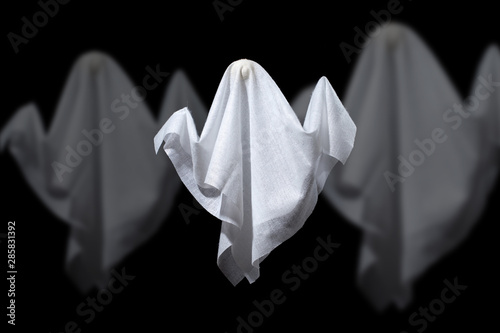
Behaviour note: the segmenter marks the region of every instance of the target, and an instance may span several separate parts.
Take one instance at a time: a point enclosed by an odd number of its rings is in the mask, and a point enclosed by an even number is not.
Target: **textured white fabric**
[[[222,221],[217,264],[231,283],[236,284],[244,277],[252,284],[259,276],[259,264],[272,250],[299,230],[314,208],[327,176],[337,161],[345,162],[353,146],[356,128],[325,76],[320,79],[312,96],[303,126],[273,80],[259,64],[249,60],[240,60],[231,64],[225,72],[214,99],[203,131],[198,135],[188,108],[184,108],[173,114],[154,138],[155,150],[159,149],[164,141],[164,149],[172,161],[184,184],[203,207]]]
[[[0,138],[1,149],[8,147],[29,184],[44,203],[52,212],[71,227],[66,259],[66,271],[82,293],[95,286],[104,287],[109,279],[110,269],[153,234],[170,210],[175,196],[181,183],[169,159],[155,157],[149,141],[159,127],[144,101],[138,102],[131,98],[134,86],[129,78],[114,60],[101,52],[91,52],[82,56],[75,62],[62,93],[49,132],[45,132],[35,104],[28,104],[17,111],[2,130]],[[171,77],[166,94],[168,101],[164,101],[159,117],[163,121],[185,103],[202,104],[182,72],[177,72]],[[97,144],[91,144],[91,152],[79,159],[71,154],[71,170],[57,176],[52,166],[54,161],[67,166],[68,145],[74,152],[89,147],[81,141],[91,141],[81,131],[99,129],[104,118],[109,120],[106,129],[114,128],[110,133],[103,133],[101,137],[94,131],[94,140]],[[121,101],[123,95],[129,95],[129,104]],[[198,118],[204,119],[204,110],[200,108]],[[183,94],[171,93],[182,90]]]
[[[491,145],[486,142],[486,136],[478,122],[484,124],[484,118],[463,117],[459,127],[457,117],[461,117],[454,109],[454,105],[461,105],[463,101],[434,56],[415,33],[404,25],[394,24],[382,28],[374,38],[368,42],[359,59],[349,84],[344,102],[358,128],[357,143],[345,167],[332,174],[327,181],[323,192],[326,197],[347,219],[361,228],[364,234],[360,254],[358,274],[360,288],[375,307],[380,310],[392,303],[403,309],[411,299],[411,284],[418,276],[465,238],[484,207],[497,168],[489,151]],[[433,133],[443,133],[436,136],[445,142],[434,142]]]

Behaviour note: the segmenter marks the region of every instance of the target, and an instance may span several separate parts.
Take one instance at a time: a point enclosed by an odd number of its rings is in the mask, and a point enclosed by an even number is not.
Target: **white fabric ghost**
[[[454,248],[465,238],[484,207],[491,184],[487,184],[485,171],[491,173],[492,158],[482,156],[484,136],[476,120],[462,118],[459,112],[464,108],[461,98],[435,57],[413,31],[401,24],[393,24],[382,28],[365,46],[349,83],[344,103],[358,128],[357,143],[345,167],[332,174],[325,184],[324,195],[348,220],[361,228],[363,237],[358,269],[358,283],[363,292],[376,309],[382,310],[392,303],[403,309],[412,299],[412,282],[430,266]]]
[[[222,221],[217,264],[233,286],[245,277],[252,284],[259,276],[259,264],[272,250],[299,230],[313,210],[328,174],[337,161],[345,162],[353,146],[356,129],[352,121],[326,78],[320,79],[312,96],[303,127],[276,84],[261,66],[251,60],[239,60],[231,64],[225,72],[215,96],[203,132],[198,135],[189,110],[185,108],[173,114],[154,138],[155,147],[157,151],[165,141],[164,149],[172,161],[183,183],[204,208]]]
[[[49,132],[45,133],[37,108],[33,103],[19,109],[4,127],[0,137],[0,148],[8,147],[29,184],[44,203],[52,212],[71,227],[66,259],[66,271],[81,292],[87,292],[93,287],[104,287],[108,281],[111,268],[154,233],[170,210],[176,193],[180,187],[180,181],[168,158],[158,159],[150,147],[150,138],[160,128],[129,78],[112,58],[102,52],[90,52],[80,57],[73,66],[60,99]],[[168,101],[164,101],[159,119],[164,120],[188,100],[194,104],[201,103],[182,72],[177,72],[170,80],[170,87],[167,91]],[[170,90],[182,91],[183,95],[169,94]],[[160,84],[149,78],[149,84],[156,87]]]

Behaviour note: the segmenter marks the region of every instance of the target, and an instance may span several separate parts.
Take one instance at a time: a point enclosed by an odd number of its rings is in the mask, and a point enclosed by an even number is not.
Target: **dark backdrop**
[[[407,323],[410,314],[439,296],[445,279],[457,278],[469,288],[427,327],[426,332],[454,332],[467,326],[484,333],[488,326],[496,328],[495,316],[498,310],[496,229],[499,195],[497,186],[481,219],[465,242],[431,269],[415,283],[415,299],[404,312],[392,308],[382,313],[375,312],[360,293],[355,284],[360,232],[345,220],[320,197],[314,212],[300,231],[274,251],[261,265],[261,277],[252,286],[245,281],[233,288],[216,266],[220,221],[204,211],[192,216],[188,225],[178,209],[173,209],[156,235],[116,267],[136,277],[89,325],[74,310],[88,296],[95,297],[97,289],[86,295],[80,295],[63,272],[68,227],[46,209],[27,184],[10,154],[4,152],[0,156],[2,189],[1,232],[6,232],[7,220],[17,221],[17,311],[15,331],[34,329],[38,332],[61,332],[68,321],[75,321],[83,332],[111,332],[132,331],[237,332],[238,316],[246,319],[256,308],[253,302],[268,300],[273,289],[287,290],[285,300],[254,332],[310,331],[347,332],[381,331],[386,332],[417,331]],[[84,52],[97,49],[112,55],[137,84],[141,83],[145,66],[160,63],[162,70],[184,69],[208,108],[226,67],[234,60],[247,58],[261,63],[290,100],[306,85],[326,75],[341,99],[356,62],[356,55],[349,64],[338,47],[341,42],[353,44],[354,28],[373,20],[369,11],[386,9],[388,1],[374,1],[339,3],[244,0],[220,20],[210,0],[201,2],[118,2],[113,5],[101,2],[75,0],[61,6],[58,14],[15,54],[6,36],[10,32],[20,33],[23,15],[29,18],[41,9],[35,0],[4,3],[2,13],[3,99],[0,126],[24,103],[34,100],[40,108],[46,128],[50,124],[56,104],[72,64]],[[473,81],[478,60],[489,43],[499,42],[498,17],[493,5],[480,1],[437,6],[432,0],[401,1],[403,10],[392,19],[409,24],[421,35],[435,53],[462,95],[466,96]],[[282,273],[312,254],[317,238],[329,236],[342,246],[292,293],[282,281]],[[156,115],[165,89],[156,89],[149,93],[146,103]],[[192,196],[183,188],[175,203],[192,206]],[[2,309],[6,304],[6,296],[2,296]]]

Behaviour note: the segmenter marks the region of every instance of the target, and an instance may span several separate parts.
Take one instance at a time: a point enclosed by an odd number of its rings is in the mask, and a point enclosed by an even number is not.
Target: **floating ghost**
[[[137,87],[110,56],[100,52],[91,52],[81,56],[74,64],[61,96],[49,131],[45,133],[37,108],[34,104],[28,104],[20,108],[2,129],[0,137],[0,149],[8,147],[28,183],[51,212],[70,226],[71,230],[67,248],[66,271],[81,292],[86,293],[93,287],[104,287],[108,281],[111,268],[150,237],[158,228],[170,210],[181,183],[168,158],[158,159],[150,147],[150,138],[160,128],[143,100],[147,89]],[[186,102],[196,105],[202,104],[183,72],[179,71],[172,76],[159,117],[162,122]],[[196,118],[202,125],[207,110],[199,108]]]
[[[478,124],[484,120],[463,117],[467,107],[437,60],[420,38],[409,28],[400,24],[392,24],[381,28],[365,46],[349,83],[344,103],[358,129],[356,145],[345,167],[330,175],[323,192],[328,201],[349,221],[358,226],[363,233],[358,270],[359,287],[376,309],[382,310],[392,303],[402,309],[412,300],[412,284],[424,271],[457,246],[467,235],[483,210],[497,167],[489,154],[483,155],[486,148],[485,133]]]
[[[203,131],[200,136],[188,108],[183,108],[172,115],[153,139],[157,152],[162,144],[184,184],[201,205],[210,213],[222,221],[217,263],[222,272],[234,286],[245,277],[252,284],[259,276],[259,265],[271,251],[293,235],[300,229],[314,208],[327,176],[337,161],[345,163],[353,146],[356,130],[355,126],[327,79],[323,77],[319,80],[311,98],[303,126],[276,84],[260,65],[250,60],[239,60],[231,64],[224,73],[210,109]]]

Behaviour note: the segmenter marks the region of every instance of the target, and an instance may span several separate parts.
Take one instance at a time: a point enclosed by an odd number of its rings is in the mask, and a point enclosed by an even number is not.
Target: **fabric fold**
[[[327,175],[338,160],[344,163],[353,146],[356,129],[349,116],[326,78],[320,78],[310,102],[303,128],[297,117],[276,84],[260,65],[250,60],[239,60],[231,64],[224,73],[215,96],[201,136],[187,107],[173,114],[153,139],[156,151],[162,146],[172,161],[183,183],[204,208],[222,221],[217,263],[224,275],[235,285],[245,277],[252,284],[259,276],[259,265],[274,248],[292,236],[302,226],[314,207]]]

